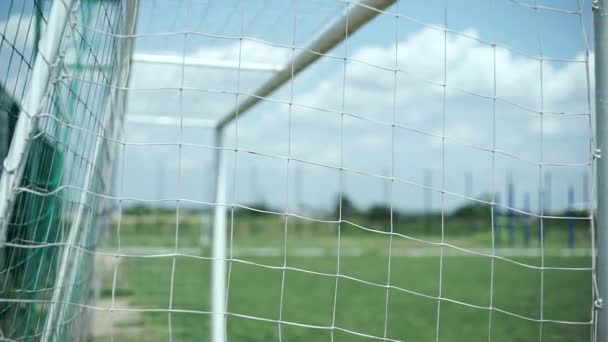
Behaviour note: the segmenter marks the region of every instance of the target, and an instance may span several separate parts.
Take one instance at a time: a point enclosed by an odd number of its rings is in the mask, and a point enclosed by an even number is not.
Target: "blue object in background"
[[[501,243],[501,210],[499,206],[500,202],[500,194],[496,192],[495,196],[494,217],[494,243],[495,247],[500,247]]]
[[[523,239],[524,247],[527,247],[526,248],[530,247],[531,233],[531,217],[526,215],[524,218],[523,229]],[[524,197],[524,210],[527,214],[531,212],[530,194],[526,193]]]
[[[515,244],[515,228],[514,211],[511,209],[514,208],[514,186],[513,181],[510,175],[508,179],[507,190],[507,207],[506,218],[507,222],[506,223],[508,231],[509,237],[509,246],[514,248]]]
[[[574,188],[571,184],[568,189],[568,210],[567,212],[569,217],[568,222],[567,232],[568,244],[568,248],[574,248],[575,244],[574,219],[570,217],[575,216],[574,215]]]

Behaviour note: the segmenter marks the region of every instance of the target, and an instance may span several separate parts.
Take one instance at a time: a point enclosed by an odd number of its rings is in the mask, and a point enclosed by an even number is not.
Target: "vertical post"
[[[509,174],[507,188],[507,205],[508,207],[506,215],[507,222],[507,226],[509,237],[509,247],[515,247],[515,225],[513,217],[515,212],[510,208],[514,208],[515,202],[514,204],[515,197],[514,199],[515,193],[514,188],[513,179],[511,174]]]
[[[574,248],[575,241],[574,220],[575,219],[569,218],[567,225],[567,232],[568,248]],[[573,185],[569,185],[568,190],[568,209],[567,211],[569,217],[575,215],[574,206],[574,189]]]
[[[2,165],[3,171],[0,180],[0,246],[4,245],[6,237],[6,231],[12,209],[14,203],[13,190],[19,186],[31,144],[31,138],[36,128],[36,122],[35,117],[41,112],[41,107],[50,78],[53,66],[57,60],[61,43],[72,5],[73,0],[54,0],[48,18],[48,23],[40,42],[36,60],[35,60],[28,89],[22,110],[17,121],[12,140],[6,157]]]
[[[87,226],[86,222],[88,209],[86,204],[90,195],[91,188],[96,180],[96,173],[95,166],[99,164],[101,158],[105,158],[106,166],[101,169],[102,177],[108,179],[113,170],[111,157],[113,152],[103,153],[105,139],[118,139],[124,117],[126,90],[130,76],[130,58],[133,47],[133,38],[122,39],[115,51],[118,57],[118,63],[117,72],[111,81],[113,89],[109,96],[105,98],[106,104],[105,108],[109,108],[99,132],[100,136],[95,138],[95,147],[93,151],[92,162],[88,167],[84,176],[75,219],[71,223],[61,254],[61,258],[57,265],[58,269],[51,300],[49,306],[44,329],[40,341],[60,341],[66,338],[65,332],[66,310],[73,302],[73,293],[78,270],[84,258],[82,250],[72,250],[77,246],[81,246],[90,238],[90,234],[97,234],[104,223]],[[41,41],[40,48],[36,61],[35,68],[42,56],[48,58],[49,55],[54,57],[43,62],[44,66],[54,62],[58,55],[58,50],[73,4],[73,0],[54,0],[46,30],[57,31],[52,33],[45,32],[43,38],[48,41]],[[137,19],[138,3],[135,1],[124,6],[125,27],[123,33],[127,35],[133,35]],[[47,42],[56,42],[50,44],[57,44],[54,51],[48,51]],[[106,210],[102,204],[101,210],[97,214]],[[103,213],[102,221],[107,214]],[[20,114],[19,121],[24,116]],[[36,113],[41,112],[38,107]],[[86,328],[82,334],[87,333]]]
[[[608,150],[608,71],[606,63],[608,56],[608,0],[594,0],[593,4],[594,14],[594,27],[595,75],[595,109],[597,140],[597,149],[604,155]],[[599,300],[605,299],[608,294],[608,199],[606,195],[608,191],[608,154],[596,160],[597,164],[597,259],[597,273]],[[608,341],[608,313],[605,308],[599,310],[597,318],[598,322],[598,341]]]
[[[249,192],[249,204],[253,207],[258,207],[265,204],[265,202],[260,194],[257,183],[258,179],[257,168],[254,166],[249,169],[249,183],[248,181],[250,187]],[[256,233],[258,229],[257,222],[258,216],[256,212],[252,212],[251,217],[247,220],[246,231],[243,232],[249,236]]]
[[[544,204],[543,202],[544,208],[543,215],[547,216],[551,215],[552,205],[551,206],[552,192],[552,174],[548,171],[545,172],[544,180],[545,180],[543,196]],[[539,247],[541,244],[541,236],[543,241],[546,241],[549,229],[549,220],[543,220],[542,231],[542,235],[539,227]]]
[[[40,112],[44,97],[51,77],[52,69],[58,58],[61,43],[72,6],[72,0],[59,1],[54,0],[48,18],[47,27],[41,39],[32,71],[31,77],[23,107],[19,115],[10,146],[6,158],[2,164],[3,170],[0,180],[0,247],[6,242],[7,227],[14,202],[14,189],[19,186],[31,145],[32,137],[36,130],[36,117]],[[55,332],[53,324],[59,306],[58,297],[62,291],[62,287],[55,287],[53,294],[53,298],[41,340],[46,341]],[[65,264],[60,264],[61,269],[65,269]],[[63,281],[60,273],[58,280]],[[69,250],[69,247],[64,247],[64,251]]]
[[[206,249],[210,246],[212,230],[211,227],[212,223],[211,218],[212,218],[212,214],[204,208],[202,207],[200,217],[200,224],[199,247],[204,248],[203,252],[206,256]],[[216,167],[215,154],[214,155],[213,160],[206,164],[204,168],[205,170],[209,170],[209,174],[212,175],[208,180],[203,186],[205,195],[209,191],[208,195],[209,193],[214,199],[217,191],[216,186],[216,179],[214,179],[214,175],[216,178]],[[203,197],[204,201],[208,201],[207,197]]]
[[[156,227],[160,227],[164,228],[163,225],[166,221],[164,219],[164,211],[165,207],[163,202],[161,200],[165,199],[165,187],[164,183],[165,179],[165,165],[166,159],[165,158],[157,163],[157,200],[159,200],[155,206],[154,214],[154,218]]]
[[[524,247],[528,248],[529,246],[530,248],[531,230],[531,217],[525,214],[524,218],[523,235]],[[531,210],[531,205],[530,194],[526,193],[524,197],[524,211],[530,214]]]
[[[495,248],[499,248],[501,245],[501,238],[502,234],[501,230],[502,226],[501,217],[502,210],[499,206],[501,202],[501,195],[500,193],[496,193],[494,197],[496,206],[495,207],[495,220],[494,227],[495,231],[494,236]]]
[[[212,250],[213,256],[212,263],[211,286],[211,309],[212,313],[211,318],[211,342],[225,342],[226,325],[225,320],[226,290],[226,235],[227,227],[226,216],[227,212],[226,189],[226,157],[223,148],[222,137],[223,129],[217,128],[215,134],[215,147],[216,145],[215,158],[216,193],[212,241]]]

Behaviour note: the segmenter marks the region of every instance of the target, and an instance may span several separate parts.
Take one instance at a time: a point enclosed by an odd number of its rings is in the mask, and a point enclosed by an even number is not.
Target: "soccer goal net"
[[[596,341],[601,300],[596,279],[596,165],[598,156],[593,109],[594,94],[593,11],[601,12],[601,2],[521,0],[406,1],[390,0],[132,0],[13,0],[0,4],[0,152],[4,161],[0,183],[0,336],[11,340],[280,341]]]
[[[95,278],[92,254],[111,212],[112,203],[103,196],[110,195],[116,150],[108,141],[119,138],[121,130],[126,80],[130,58],[130,43],[107,34],[128,34],[134,27],[134,7],[122,1],[38,1],[10,1],[0,3],[0,92],[0,151],[3,164],[0,187],[1,302],[0,309],[0,337],[7,340],[84,340],[88,338],[89,312],[84,309],[92,297],[91,285]]]

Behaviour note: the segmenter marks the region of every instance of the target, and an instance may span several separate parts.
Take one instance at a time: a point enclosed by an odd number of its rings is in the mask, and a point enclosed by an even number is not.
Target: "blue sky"
[[[347,50],[346,76],[343,59],[324,57],[292,81],[269,97],[278,101],[263,101],[237,122],[226,127],[225,145],[269,155],[230,154],[229,200],[243,205],[261,201],[282,209],[289,197],[290,211],[305,212],[307,208],[329,210],[338,192],[340,159],[347,171],[343,173],[344,192],[360,207],[386,202],[389,182],[376,176],[391,174],[394,168],[393,205],[402,210],[423,210],[425,191],[433,200],[432,209],[439,210],[439,192],[421,189],[422,184],[440,191],[443,178],[447,192],[446,205],[449,209],[468,202],[461,195],[482,198],[493,190],[503,194],[510,176],[515,182],[517,208],[523,208],[523,194],[530,193],[534,210],[538,210],[539,161],[570,166],[543,166],[552,179],[551,204],[554,209],[565,208],[568,185],[575,187],[577,205],[583,206],[583,175],[589,171],[590,115],[542,115],[543,137],[540,133],[540,107],[549,112],[588,113],[585,47],[579,15],[563,12],[579,10],[577,0],[538,1],[539,5],[562,9],[531,9],[532,1],[488,0],[430,1],[400,1],[329,53],[342,58]],[[242,61],[285,64],[292,53],[292,40],[300,48],[347,5],[341,1],[263,1],[142,0],[138,28],[135,52],[238,61],[240,48]],[[173,128],[127,124],[124,139],[136,143],[167,142],[171,146],[127,145],[117,183],[117,195],[142,199],[177,198],[211,202],[213,178],[211,159],[212,132],[198,128]],[[235,105],[235,90],[251,94],[270,74],[186,67],[183,79],[180,67],[134,64],[131,79],[128,112],[137,114],[218,119]],[[447,73],[444,150],[441,143],[443,132],[443,83],[444,14],[451,32],[447,34]],[[591,42],[591,14],[589,1],[582,1],[584,31]],[[493,95],[493,49],[489,41],[496,43],[496,107],[488,97]],[[543,61],[543,97],[540,93],[540,40],[543,58],[573,60],[578,62]],[[472,192],[466,190],[465,179],[469,173],[473,177]],[[15,18],[0,18],[8,28],[15,24]],[[208,36],[165,33],[186,31],[203,33]],[[287,156],[309,162],[291,161],[287,170]],[[399,73],[394,77],[395,49]],[[176,91],[181,85],[198,90]],[[493,141],[497,151],[492,168]],[[341,123],[343,92],[345,117]],[[178,147],[179,141],[191,145]],[[295,102],[290,111],[287,102]]]
[[[402,2],[386,11],[403,15],[398,21],[393,15],[380,15],[347,41],[349,61],[344,83],[342,60],[324,57],[293,81],[293,101],[333,112],[293,106],[290,117],[287,104],[264,101],[238,121],[238,138],[234,124],[228,127],[225,137],[228,145],[259,152],[274,156],[288,156],[335,168],[331,169],[292,161],[287,182],[285,160],[239,153],[229,172],[236,181],[236,191],[229,191],[234,201],[243,204],[261,200],[281,208],[289,191],[290,203],[303,203],[305,207],[328,208],[339,190],[339,161],[342,148],[344,167],[360,172],[345,172],[345,193],[362,207],[386,200],[386,181],[372,175],[391,175],[391,150],[395,152],[395,176],[405,181],[395,185],[393,204],[405,210],[422,210],[424,173],[430,169],[432,188],[441,189],[442,169],[441,165],[442,93],[438,86],[398,73],[396,122],[404,127],[395,130],[395,146],[391,142],[391,127],[376,122],[391,123],[393,113],[394,73],[367,64],[393,67],[396,36],[398,41],[399,67],[418,77],[440,83],[443,77],[443,33],[407,19],[412,18],[424,24],[441,27],[446,13],[448,28],[488,42],[497,41],[497,95],[509,102],[496,101],[496,148],[507,153],[495,155],[494,190],[503,193],[510,174],[515,180],[516,206],[522,208],[524,192],[531,193],[534,208],[538,203],[539,171],[535,163],[540,162],[540,116],[516,105],[540,111],[540,61],[540,39],[543,58],[584,60],[584,44],[579,15],[550,10],[534,10],[518,2],[498,0],[490,1],[428,2]],[[472,196],[480,198],[492,190],[491,153],[470,146],[492,148],[492,102],[480,97],[462,93],[458,88],[492,96],[492,45],[454,33],[448,33],[446,128],[445,167],[446,190],[465,195],[465,174],[474,176]],[[210,2],[215,15],[199,20],[189,15],[208,8],[206,2],[184,2],[181,10],[175,11],[173,2],[144,2],[148,9],[141,12],[140,31],[150,33],[192,31],[228,36],[251,37],[274,44],[289,46],[294,38],[293,24],[296,13],[296,46],[301,47],[309,36],[346,5],[341,2],[297,2],[273,1],[265,8],[258,2]],[[162,190],[144,186],[155,181],[141,177],[125,190],[132,196],[159,197],[190,197],[211,202],[213,194],[197,191],[211,186],[210,151],[194,147],[182,148],[182,166],[188,164],[191,172],[182,167],[182,179],[175,178],[176,149],[167,147],[158,155],[171,156]],[[588,160],[589,116],[544,115],[543,122],[544,162],[583,164]],[[543,61],[544,110],[587,113],[585,63]],[[238,60],[238,40],[191,36],[152,36],[138,40],[138,52],[162,53]],[[568,184],[575,186],[579,202],[582,198],[583,175],[589,167],[579,166],[544,166],[552,181],[551,203],[556,209],[565,207]],[[217,118],[233,106],[235,96],[184,92],[182,99],[182,114]],[[184,85],[202,89],[236,90],[237,72],[210,70],[186,70]],[[284,63],[291,54],[291,49],[243,40],[242,60]],[[143,91],[132,99],[129,110],[171,113],[179,94],[155,94],[166,99],[157,104]],[[130,125],[126,136],[138,141],[179,140],[179,130],[145,128],[146,132]],[[211,144],[210,135],[200,129],[185,129],[181,140],[196,144]],[[179,86],[178,67],[165,73],[159,68],[149,74],[167,86]],[[264,78],[260,76],[241,72],[239,89],[251,93]],[[370,121],[347,117],[344,122],[344,147],[340,147],[340,112],[343,85],[345,89],[345,111]],[[133,87],[152,83],[145,75],[153,67],[134,65]],[[579,6],[575,0],[539,4],[575,12]],[[270,96],[280,101],[289,102],[291,91],[289,84]],[[150,147],[135,147],[127,159],[139,160]],[[583,3],[585,32],[590,33],[589,3]],[[329,54],[344,56],[345,46],[341,44]],[[454,196],[448,203],[452,206],[463,204],[465,200]],[[126,179],[134,179],[141,171],[134,167]],[[439,204],[437,195],[433,192],[435,210]]]

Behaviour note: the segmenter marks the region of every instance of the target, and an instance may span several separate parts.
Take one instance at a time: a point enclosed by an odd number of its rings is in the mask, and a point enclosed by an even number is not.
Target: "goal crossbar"
[[[160,126],[177,127],[200,128],[215,128],[215,122],[211,120],[191,117],[184,117],[180,118],[172,116],[164,115],[159,116],[147,114],[127,113],[125,116],[128,123]]]
[[[235,107],[220,119],[216,126],[215,136],[217,149],[215,166],[216,186],[215,190],[216,194],[214,217],[212,246],[213,260],[212,264],[211,307],[212,314],[211,321],[211,342],[222,342],[226,341],[226,253],[227,248],[226,241],[227,224],[226,219],[226,180],[225,171],[226,157],[221,153],[223,129],[240,115],[246,112],[254,106],[262,99],[282,86],[344,40],[395,2],[395,0],[365,0],[354,6],[349,6],[335,19],[329,22],[310,43],[290,60],[280,71],[275,74],[242,103],[237,103]]]
[[[134,54],[131,59],[132,63],[160,64],[171,65],[206,68],[221,69],[239,69],[244,71],[265,72],[274,72],[282,70],[284,66],[277,64],[272,64],[244,61],[239,62],[235,61],[215,59],[209,59],[193,57],[187,57],[166,55],[148,54]]]
[[[264,98],[279,88],[343,41],[350,35],[358,30],[388,7],[393,4],[396,0],[366,0],[351,6],[346,9],[335,19],[330,22],[320,32],[305,48],[301,49],[299,53],[295,54],[289,62],[285,64],[283,68],[261,86],[250,96],[244,101],[236,106],[221,118],[217,124],[217,128],[221,129],[233,121],[238,115],[242,115]]]

